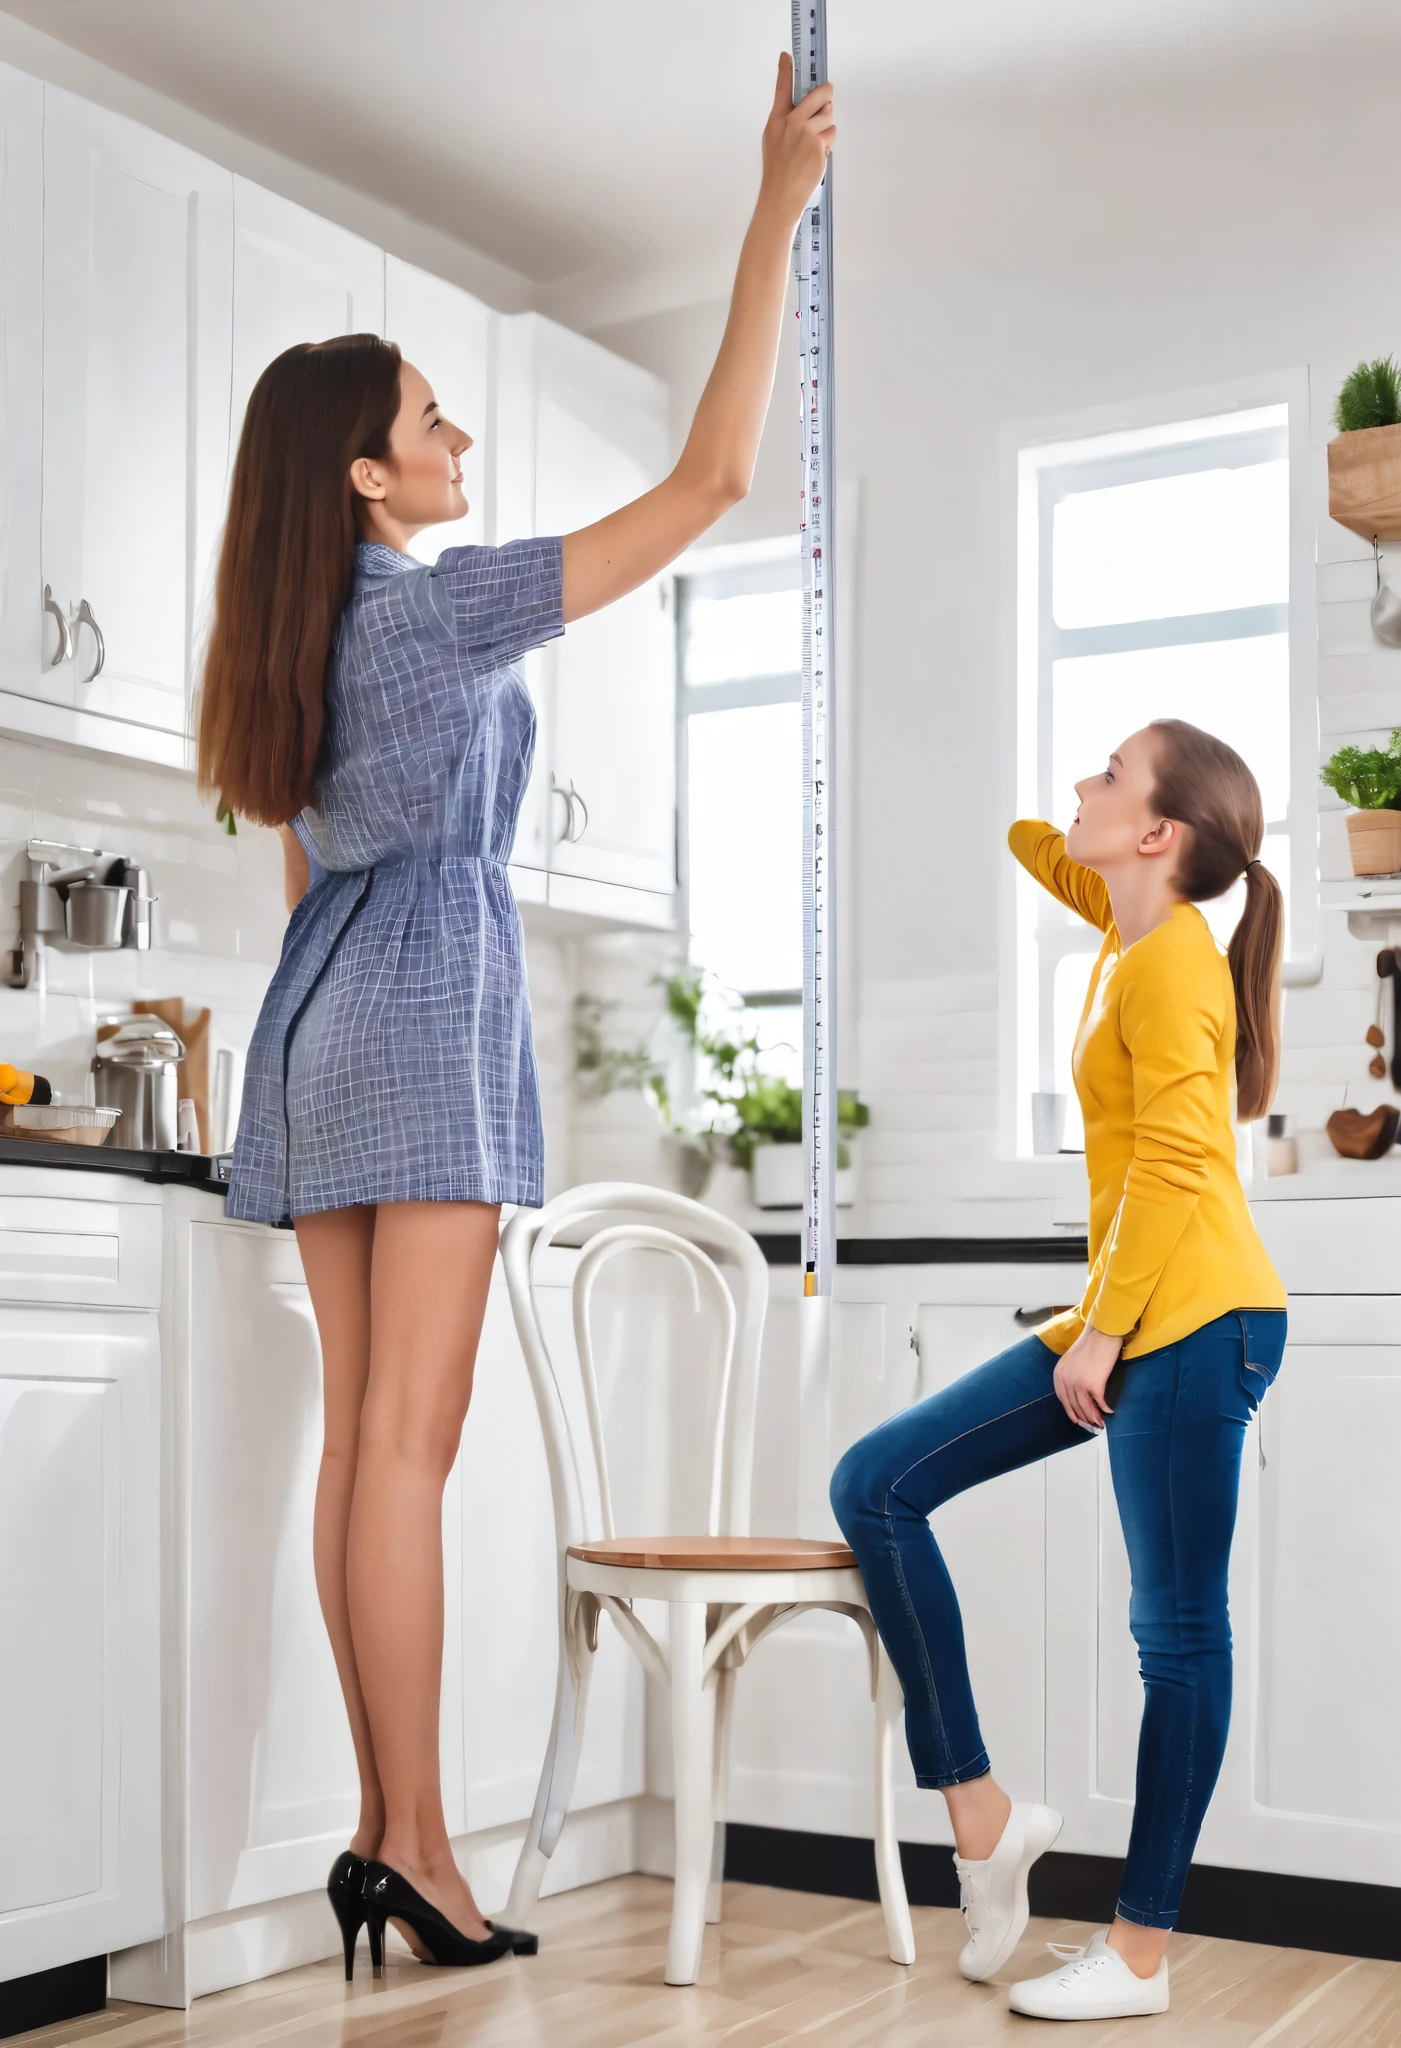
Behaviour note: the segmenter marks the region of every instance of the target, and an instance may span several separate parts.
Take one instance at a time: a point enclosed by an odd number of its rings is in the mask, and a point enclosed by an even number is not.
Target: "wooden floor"
[[[724,2042],[751,2048],[794,2042],[809,2048],[976,2048],[1058,2034],[1077,2048],[1183,2043],[1202,2048],[1396,2048],[1401,2042],[1401,1965],[1186,1936],[1173,1938],[1172,2011],[1160,2017],[1074,2025],[1027,2020],[1007,2012],[1006,1985],[1055,1964],[1042,1943],[1088,1937],[1088,1926],[1034,1920],[1010,1965],[989,1985],[968,1985],[955,1970],[963,1923],[953,1909],[915,1909],[919,1961],[908,1971],[887,1961],[878,1908],[844,1900],[743,1885],[727,1885],[725,1926],[707,1930],[701,1981],[686,1990],[665,1988],[661,1973],[672,1887],[664,1881],[632,1876],[565,1894],[540,1907],[541,1954],[470,1972],[433,1972],[400,1951],[374,1981],[362,1937],[354,1986],[343,1984],[341,1964],[327,1961],[200,2001],[189,2015],[130,2005],[19,2037],[27,2048],[83,2042],[110,2048],[161,2048],[178,2043],[305,2048],[480,2048],[680,2048]]]

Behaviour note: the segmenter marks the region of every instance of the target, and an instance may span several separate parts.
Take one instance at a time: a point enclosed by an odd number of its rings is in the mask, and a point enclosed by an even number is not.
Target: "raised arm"
[[[787,53],[780,58],[774,102],[763,133],[761,191],[741,250],[724,337],[680,458],[670,475],[656,488],[598,522],[563,537],[563,614],[566,622],[598,610],[659,573],[748,492],[771,393],[778,342],[787,298],[792,242],[800,214],[819,183],[835,135],[832,88],[820,84],[795,107],[792,103],[792,62]]]
[[[1106,932],[1114,916],[1106,884],[1096,872],[1068,857],[1064,833],[1044,820],[1022,819],[1009,828],[1008,845],[1017,860],[1050,894],[1095,928]]]

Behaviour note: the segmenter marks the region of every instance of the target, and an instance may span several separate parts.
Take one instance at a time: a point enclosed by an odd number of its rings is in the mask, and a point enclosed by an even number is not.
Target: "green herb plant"
[[[1401,729],[1395,729],[1386,748],[1363,750],[1351,745],[1340,747],[1320,769],[1320,780],[1352,807],[1360,810],[1383,809],[1401,809]]]
[[[801,1088],[765,1069],[757,1034],[742,1027],[742,999],[723,989],[702,971],[686,965],[656,981],[663,993],[665,1016],[696,1062],[699,1111],[684,1124],[672,1114],[665,1071],[654,1058],[651,1040],[641,1046],[609,1050],[602,1034],[606,1006],[593,996],[576,997],[574,1016],[577,1069],[600,1095],[621,1087],[640,1087],[651,1096],[672,1134],[714,1155],[724,1148],[741,1168],[750,1168],[757,1145],[768,1142],[799,1142],[803,1136]],[[838,1166],[850,1165],[850,1136],[869,1123],[869,1108],[854,1091],[838,1091]]]
[[[1359,364],[1344,382],[1335,405],[1334,423],[1344,433],[1401,423],[1401,374],[1392,356]]]

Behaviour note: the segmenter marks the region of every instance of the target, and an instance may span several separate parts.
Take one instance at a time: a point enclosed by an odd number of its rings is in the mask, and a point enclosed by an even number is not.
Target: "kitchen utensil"
[[[183,1152],[197,1153],[200,1149],[199,1129],[194,1102],[189,1098],[179,1098],[177,1102],[177,1149]]]
[[[1032,1093],[1032,1150],[1037,1155],[1058,1154],[1063,1142],[1067,1103],[1066,1095],[1057,1092],[1037,1091]]]
[[[208,1007],[194,1007],[180,997],[139,1001],[132,1005],[134,1014],[148,1014],[162,1019],[179,1037],[184,1047],[183,1060],[177,1076],[177,1097],[193,1100],[199,1135],[196,1150],[208,1155],[214,1151],[210,1103],[209,1047],[211,1012]]]
[[[125,948],[135,950],[149,950],[153,942],[153,906],[158,899],[152,894],[149,872],[141,866],[127,862],[123,878],[130,893],[123,922],[121,945]]]
[[[0,1104],[15,1106],[32,1104],[45,1105],[53,1100],[51,1084],[45,1077],[18,1069],[7,1063],[0,1063]]]
[[[1393,1146],[1401,1119],[1401,1111],[1394,1105],[1381,1105],[1366,1115],[1355,1109],[1340,1109],[1330,1116],[1326,1125],[1327,1134],[1336,1151],[1345,1158],[1376,1160],[1384,1156]]]
[[[1374,554],[1376,569],[1376,589],[1370,610],[1371,624],[1376,637],[1389,646],[1401,646],[1401,596],[1382,580],[1379,540],[1374,536]]]
[[[138,1015],[124,1021],[98,1043],[93,1063],[96,1104],[122,1111],[124,1146],[133,1150],[168,1151],[177,1150],[177,1068],[185,1052],[182,1040],[169,1025],[151,1015]]]
[[[89,880],[74,882],[68,886],[65,908],[66,934],[71,943],[94,949],[116,949],[122,946],[124,926],[131,892],[125,886],[104,884]]]
[[[49,1104],[16,1105],[4,1111],[4,1134],[35,1140],[93,1147],[105,1144],[120,1118],[120,1110],[82,1105]]]
[[[1298,1171],[1298,1155],[1297,1140],[1287,1131],[1288,1118],[1281,1114],[1270,1114],[1267,1119],[1266,1154],[1266,1176],[1292,1175]]]
[[[246,1055],[241,1048],[224,1045],[217,1050],[213,1087],[212,1128],[210,1136],[210,1151],[216,1156],[231,1150],[236,1136],[241,1103]]]

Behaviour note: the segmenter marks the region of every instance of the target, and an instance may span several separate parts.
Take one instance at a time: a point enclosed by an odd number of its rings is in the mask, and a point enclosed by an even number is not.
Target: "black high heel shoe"
[[[376,1973],[382,1968],[382,1929],[368,1914],[364,1897],[366,1860],[347,1850],[333,1863],[327,1884],[328,1896],[342,1932],[346,1982],[353,1980],[354,1955],[361,1925],[369,1921],[369,1939],[372,1967]]]
[[[485,1923],[495,1934],[506,1938],[510,1943],[513,1954],[521,1955],[534,1955],[538,1953],[539,1943],[538,1933],[509,1928],[488,1919]]]
[[[461,1967],[482,1966],[514,1952],[514,1941],[535,1939],[495,1927],[488,1941],[470,1941],[391,1867],[372,1859],[364,1864],[363,1907],[373,1932],[382,1947],[384,1927],[390,1919],[405,1923],[427,1952],[418,1959],[442,1966]]]

